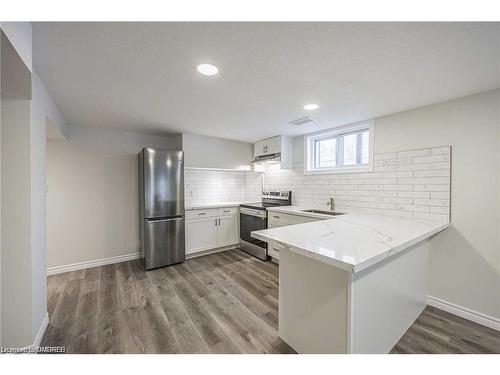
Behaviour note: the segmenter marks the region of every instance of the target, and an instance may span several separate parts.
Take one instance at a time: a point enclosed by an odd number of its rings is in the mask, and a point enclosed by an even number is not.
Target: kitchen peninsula
[[[429,238],[449,226],[448,222],[403,219],[397,217],[363,214],[347,214],[331,219],[252,232],[252,236],[280,248],[279,297],[279,336],[299,353],[388,353],[425,307],[428,292]],[[289,214],[298,210],[290,206]],[[279,207],[280,213],[288,209]]]

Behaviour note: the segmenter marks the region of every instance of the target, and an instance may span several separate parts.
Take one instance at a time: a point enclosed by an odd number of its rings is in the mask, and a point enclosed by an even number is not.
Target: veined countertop
[[[355,273],[363,270],[402,251],[415,244],[443,230],[449,226],[449,222],[438,222],[426,220],[416,220],[369,214],[344,214],[331,219],[251,232],[252,237],[265,241],[275,241],[289,250],[345,270]],[[292,213],[293,208],[288,207],[288,213]],[[287,212],[284,206],[279,212]]]
[[[240,204],[249,203],[255,203],[255,201],[249,202],[239,202],[235,201],[237,202],[217,202],[198,204],[186,207],[185,206],[185,210],[207,209],[212,208],[217,208],[236,207],[240,205]]]

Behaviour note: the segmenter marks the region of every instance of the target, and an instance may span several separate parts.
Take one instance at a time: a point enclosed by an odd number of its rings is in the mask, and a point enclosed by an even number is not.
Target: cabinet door
[[[265,140],[263,140],[254,143],[254,157],[261,155],[266,154],[265,149],[266,149],[266,145]]]
[[[233,245],[238,243],[237,232],[237,215],[229,215],[227,216],[222,216],[218,218],[219,222],[218,231],[218,247]]]
[[[281,141],[282,136],[277,136],[265,140],[266,154],[280,153],[282,152]]]
[[[274,241],[270,241],[268,245],[268,255],[272,257],[272,258],[279,259],[279,248],[275,242]]]
[[[320,218],[306,217],[301,215],[287,214],[282,213],[278,212],[268,211],[268,227],[273,228],[290,225],[293,225],[310,222],[324,220]]]
[[[190,254],[206,250],[212,249],[217,247],[217,219],[212,217],[213,218],[207,218],[186,220],[185,225],[186,249],[186,254]]]
[[[268,228],[274,228],[289,225],[289,223],[283,219],[282,214],[268,211]]]

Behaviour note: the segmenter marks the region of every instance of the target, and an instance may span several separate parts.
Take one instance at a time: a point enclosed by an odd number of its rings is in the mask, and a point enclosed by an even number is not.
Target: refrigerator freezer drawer
[[[185,230],[184,217],[178,218],[170,218],[159,220],[145,220],[144,226],[145,234],[144,232],[145,247],[146,269],[148,270],[172,264],[181,262],[185,260],[185,237],[184,232]]]

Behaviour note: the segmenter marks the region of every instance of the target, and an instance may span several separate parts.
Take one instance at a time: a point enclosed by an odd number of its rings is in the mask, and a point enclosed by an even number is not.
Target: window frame
[[[304,173],[309,174],[328,174],[362,172],[369,172],[373,171],[374,137],[373,125],[373,120],[367,120],[335,128],[304,135]],[[315,168],[317,158],[315,154],[316,146],[317,142],[337,137],[336,144],[336,161],[343,160],[343,143],[340,136],[344,136],[362,131],[363,130],[368,130],[369,144],[368,159],[368,163],[360,165],[355,165]]]

